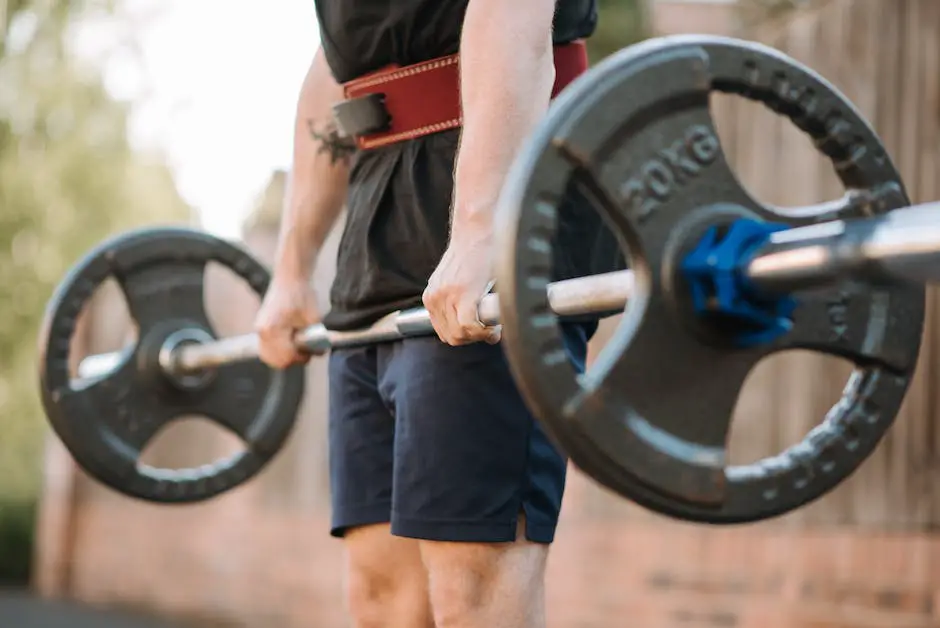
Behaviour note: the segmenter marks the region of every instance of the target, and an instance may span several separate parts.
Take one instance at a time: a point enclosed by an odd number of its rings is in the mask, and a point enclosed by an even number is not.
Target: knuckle
[[[259,344],[269,344],[274,336],[273,330],[272,326],[267,325],[256,327],[256,332],[259,338]]]

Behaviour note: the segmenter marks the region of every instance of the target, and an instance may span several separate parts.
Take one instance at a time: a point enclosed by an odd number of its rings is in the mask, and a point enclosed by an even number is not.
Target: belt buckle
[[[385,93],[372,93],[335,103],[332,108],[333,118],[339,133],[345,137],[355,137],[383,132],[389,130],[391,122],[391,117],[385,106]]]

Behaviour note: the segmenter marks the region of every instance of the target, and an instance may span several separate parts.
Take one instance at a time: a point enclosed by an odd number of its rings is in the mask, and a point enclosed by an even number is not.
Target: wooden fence
[[[940,4],[932,0],[833,0],[747,33],[748,37],[768,44],[809,65],[840,88],[874,125],[899,168],[914,201],[940,198]],[[877,452],[854,477],[829,498],[791,518],[816,523],[848,523],[881,529],[918,530],[940,521],[937,475],[937,394],[933,376],[940,349],[935,340],[936,292],[930,291],[927,331],[917,378],[896,425]],[[763,108],[738,98],[725,98],[716,109],[724,145],[743,180],[758,198],[783,205],[809,204],[839,197],[843,191],[830,165],[813,150],[807,137],[788,122]],[[747,431],[745,448],[776,449],[801,437],[823,414],[840,391],[848,367],[833,359],[797,355],[775,360],[753,378],[761,392],[741,404],[769,404],[775,429],[766,430],[766,411],[740,413],[741,427]]]
[[[558,539],[550,561],[549,611],[552,628],[608,627],[921,628],[940,625],[940,543],[932,532],[940,517],[938,441],[935,376],[940,344],[930,323],[917,380],[890,436],[856,475],[826,498],[789,516],[757,525],[719,529],[670,522],[613,496],[575,472],[571,478]],[[144,606],[174,616],[204,619],[203,625],[264,628],[343,626],[340,545],[327,536],[328,507],[325,449],[325,375],[322,360],[311,363],[307,399],[291,444],[255,482],[207,504],[182,508],[150,506],[118,497],[81,476],[55,442],[50,440],[37,582],[44,594],[68,596],[93,603]],[[940,3],[935,0],[834,0],[737,34],[776,46],[816,69],[848,94],[875,124],[916,199],[940,198]],[[848,368],[834,360],[799,353],[774,357],[753,373],[737,409],[732,442],[733,457],[738,461],[768,456],[800,438],[839,396]],[[718,96],[714,104],[724,144],[743,180],[758,197],[781,204],[813,203],[840,195],[835,176],[800,134],[757,105]],[[248,331],[258,301],[220,272],[210,281],[209,311],[222,334]],[[149,454],[152,462],[185,463],[232,445],[192,423],[165,435]],[[115,348],[125,339],[111,295],[91,315],[85,340],[91,352]],[[263,259],[270,259],[276,227],[259,220],[246,242]],[[325,262],[315,283],[324,297],[333,271]],[[698,26],[673,18],[667,30],[695,32]],[[929,321],[936,320],[937,297],[930,294]],[[594,356],[614,321],[591,348]],[[336,237],[324,259],[334,259]]]

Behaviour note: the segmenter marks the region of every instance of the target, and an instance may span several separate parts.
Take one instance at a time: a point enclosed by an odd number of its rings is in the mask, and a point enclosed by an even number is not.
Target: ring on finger
[[[484,329],[489,329],[491,326],[483,322],[480,318],[480,305],[482,298],[491,292],[496,283],[495,279],[491,279],[487,284],[480,298],[477,302],[474,312],[475,320],[480,327]]]

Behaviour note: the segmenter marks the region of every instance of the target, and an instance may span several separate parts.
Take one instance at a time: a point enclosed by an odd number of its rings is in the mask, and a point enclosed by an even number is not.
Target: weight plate
[[[158,356],[168,339],[190,342],[216,338],[204,308],[204,281],[207,262],[216,261],[245,280],[256,293],[263,296],[270,278],[265,268],[244,249],[205,233],[179,228],[139,229],[111,239],[98,246],[73,267],[48,304],[40,340],[40,388],[45,411],[55,431],[80,466],[93,477],[121,493],[153,502],[193,502],[209,499],[252,478],[274,457],[290,434],[304,390],[304,370],[301,366],[274,372],[258,360],[228,364],[205,373],[178,379],[169,378],[159,367]],[[117,368],[95,379],[73,380],[70,375],[70,355],[78,317],[98,286],[112,276],[121,288],[138,330],[138,342],[125,349]],[[184,416],[203,416],[231,430],[246,443],[246,449],[232,456],[192,469],[159,469],[140,464],[140,454],[160,428]]]
[[[849,476],[874,449],[900,409],[919,353],[925,305],[925,287],[844,284],[800,294],[792,331],[766,347],[738,348],[721,341],[721,334],[693,317],[677,264],[706,229],[742,217],[800,226],[830,220],[870,215],[909,205],[900,177],[875,133],[847,99],[816,73],[777,51],[755,43],[709,36],[676,36],[647,41],[609,57],[564,90],[511,169],[498,211],[500,311],[507,357],[527,402],[571,460],[603,485],[651,509],[679,519],[716,523],[748,522],[780,515],[818,498]],[[618,328],[588,373],[578,378],[568,363],[546,294],[558,208],[566,186],[573,181],[580,185],[620,238],[635,276],[634,291]],[[755,364],[771,353],[796,347],[844,357],[857,365],[836,405],[803,442],[774,457],[746,466],[727,466],[727,433],[741,386]],[[843,200],[795,210],[764,205],[747,194],[726,162],[708,105],[713,91],[733,93],[761,102],[794,122],[832,162],[847,191]]]

